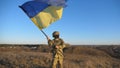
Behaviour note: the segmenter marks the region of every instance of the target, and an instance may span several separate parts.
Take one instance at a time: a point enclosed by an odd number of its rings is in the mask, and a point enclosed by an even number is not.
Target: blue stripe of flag
[[[20,5],[21,10],[22,8],[24,12],[31,18],[33,17],[43,10],[49,6],[47,3],[34,1],[29,1],[25,3],[21,6]]]

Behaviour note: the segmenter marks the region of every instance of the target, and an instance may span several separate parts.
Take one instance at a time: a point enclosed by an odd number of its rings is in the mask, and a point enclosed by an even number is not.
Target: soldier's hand
[[[59,47],[60,46],[56,46],[57,50]]]
[[[47,40],[50,40],[49,36],[48,38],[47,36]]]

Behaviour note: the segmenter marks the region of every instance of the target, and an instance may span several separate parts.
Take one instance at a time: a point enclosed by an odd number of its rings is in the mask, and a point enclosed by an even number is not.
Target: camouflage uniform
[[[59,65],[60,67],[58,68],[63,68],[63,57],[64,59],[63,52],[63,48],[65,47],[64,42],[61,38],[56,38],[52,40],[48,40],[48,43],[50,47],[52,47],[53,58],[52,67],[52,68],[56,68],[56,67],[59,61]],[[59,48],[56,48],[56,46],[59,46]]]

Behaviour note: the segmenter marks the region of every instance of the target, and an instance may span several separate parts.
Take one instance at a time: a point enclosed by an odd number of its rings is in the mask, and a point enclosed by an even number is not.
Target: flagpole
[[[49,38],[45,32],[41,29],[41,31],[45,36],[48,40]]]

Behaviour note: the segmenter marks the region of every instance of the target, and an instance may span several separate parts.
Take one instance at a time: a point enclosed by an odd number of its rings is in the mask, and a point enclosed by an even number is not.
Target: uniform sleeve
[[[48,40],[48,45],[51,46],[52,46],[54,42],[52,40]]]

